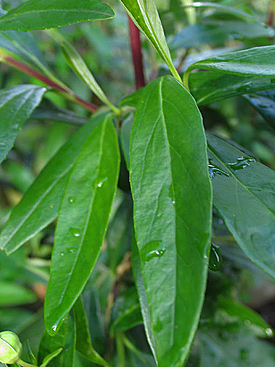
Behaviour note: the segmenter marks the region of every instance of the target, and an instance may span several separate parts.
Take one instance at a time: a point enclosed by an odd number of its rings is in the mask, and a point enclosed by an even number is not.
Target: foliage
[[[275,347],[263,338],[273,337],[272,327],[253,308],[255,284],[270,288],[274,298],[275,258],[275,160],[274,156],[275,60],[273,9],[237,1],[201,2],[139,0],[101,1],[30,0],[20,1],[2,1],[0,12],[0,59],[2,69],[0,99],[0,157],[1,161],[0,242],[0,331],[9,330],[18,334],[23,345],[22,359],[18,352],[12,366],[84,367],[89,366],[129,367],[133,366],[188,367],[225,366],[271,366],[275,361]],[[268,13],[269,25],[263,23]],[[11,360],[1,355],[2,362]],[[135,71],[136,92],[133,87]],[[127,33],[129,23],[130,46]]]

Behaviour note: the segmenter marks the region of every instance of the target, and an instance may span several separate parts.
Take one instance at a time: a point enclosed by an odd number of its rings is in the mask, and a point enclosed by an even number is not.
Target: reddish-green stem
[[[25,64],[11,57],[6,55],[2,55],[2,58],[1,56],[2,61],[27,74],[32,76],[41,81],[47,85],[58,90],[64,97],[82,106],[86,109],[92,112],[96,111],[98,107],[90,102],[86,101],[79,97],[74,94],[69,88],[67,89],[59,85],[46,76],[36,70]]]
[[[145,86],[145,81],[143,65],[142,53],[140,37],[140,33],[138,29],[130,17],[128,17],[129,25],[129,30],[131,46],[132,56],[135,74],[136,89],[139,89]]]

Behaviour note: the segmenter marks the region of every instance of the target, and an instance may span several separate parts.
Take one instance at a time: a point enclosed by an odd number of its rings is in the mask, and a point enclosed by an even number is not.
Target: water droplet
[[[271,328],[267,328],[265,331],[267,337],[272,337],[274,334],[272,329]]]
[[[78,228],[74,228],[72,226],[69,230],[71,234],[75,237],[79,237],[80,235],[80,230]]]
[[[172,204],[175,205],[176,203],[176,201],[174,200],[172,200]]]
[[[247,360],[248,358],[249,350],[246,348],[241,348],[239,354],[240,352],[240,359],[243,360]]]
[[[247,157],[239,157],[241,158],[237,158],[237,161],[232,163],[228,163],[228,166],[234,171],[236,171],[244,169],[249,166],[251,162],[255,162],[257,161],[253,158]]]
[[[71,248],[67,248],[66,251],[68,253],[74,253],[75,251],[75,250],[72,246]]]
[[[74,198],[73,197],[69,197],[68,199],[69,203],[73,203],[74,202]]]
[[[62,258],[64,256],[64,252],[61,252],[60,255]]]
[[[103,186],[104,182],[106,182],[108,178],[107,177],[105,178],[98,183],[97,186],[97,187],[101,188]]]
[[[53,327],[51,328],[54,333],[57,329],[57,325],[53,325],[55,326],[51,326]]]
[[[222,259],[220,249],[220,247],[215,245],[211,243],[210,246],[209,263],[208,268],[213,271],[218,271],[221,269]]]
[[[212,179],[217,175],[228,177],[230,177],[230,174],[221,169],[220,167],[212,163],[212,159],[209,159],[209,163],[208,166],[210,178]]]
[[[249,320],[245,320],[244,323],[245,326],[249,326],[251,323],[251,321]]]
[[[164,249],[158,249],[160,250],[155,250],[148,253],[145,258],[145,261],[149,261],[154,258],[158,257],[162,257],[164,254],[166,250]]]

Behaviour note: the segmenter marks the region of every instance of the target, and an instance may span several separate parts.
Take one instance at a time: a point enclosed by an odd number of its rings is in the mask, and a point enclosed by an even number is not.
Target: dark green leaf
[[[12,147],[15,139],[22,126],[29,117],[33,111],[39,104],[46,90],[45,88],[32,85],[22,85],[0,91],[0,113],[1,117],[0,134],[1,143],[0,144],[0,162],[2,162]]]
[[[48,331],[54,333],[81,293],[89,277],[98,256],[103,241],[116,188],[119,168],[119,152],[116,134],[111,118],[107,117],[99,122],[92,132],[81,150],[73,168],[65,190],[60,208],[51,266],[51,277],[48,285],[45,303],[45,324]]]
[[[92,345],[89,331],[86,317],[84,309],[81,298],[78,298],[74,306],[74,311],[76,326],[76,348],[78,352],[79,352],[92,362],[99,364],[103,366],[108,366],[108,364],[94,349]]]
[[[200,333],[202,343],[201,366],[221,367],[219,366],[228,367],[259,367],[257,366],[266,367],[270,367],[274,364],[275,356],[275,349],[273,345],[263,341],[259,340],[256,338],[243,332],[236,334],[230,334],[226,332],[219,333],[218,331],[209,331],[211,330]]]
[[[63,348],[60,347],[60,348],[46,356],[43,360],[42,364],[38,367],[45,367],[56,357],[62,352]]]
[[[210,247],[209,260],[209,264],[208,266],[210,270],[215,271],[219,271],[221,268],[222,259],[221,256],[220,247],[215,245],[211,243]]]
[[[212,179],[214,194],[214,205],[222,216],[228,228],[234,236],[239,245],[249,258],[270,275],[275,278],[275,262],[274,258],[275,248],[275,172],[269,168],[261,164],[226,142],[209,134],[208,139],[210,166],[210,175]]]
[[[190,79],[189,84],[191,92],[199,105],[205,105],[224,99],[236,96],[275,88],[275,78],[264,78],[234,75],[230,74],[224,74],[217,71],[209,72],[198,71],[190,74]]]
[[[45,330],[41,339],[39,348],[38,359],[39,365],[45,362],[45,358],[49,355],[56,351],[60,348],[62,348],[62,352],[49,363],[49,367],[74,367],[74,358],[76,338],[75,323],[73,315],[69,314],[64,320],[62,325],[59,330],[54,336],[50,336]]]
[[[129,154],[130,138],[130,134],[133,123],[134,116],[132,115],[134,114],[130,114],[123,122],[120,132],[120,139],[123,152],[125,160],[127,167],[128,171],[130,168],[130,159]]]
[[[113,17],[114,13],[110,7],[99,0],[83,0],[80,2],[77,0],[66,1],[68,0],[30,0],[9,11],[0,21],[0,30],[15,30],[28,31],[33,30],[53,28],[84,21],[106,19]]]
[[[20,203],[15,207],[0,236],[0,240],[1,248],[5,250],[9,254],[16,250],[24,243],[56,218],[58,213],[63,193],[68,177],[70,171],[79,153],[89,134],[97,123],[102,119],[102,115],[94,118],[86,125],[77,131],[71,138],[56,154],[42,171],[24,196]]]
[[[169,366],[177,367],[182,365],[189,351],[197,325],[204,296],[208,259],[207,253],[210,239],[211,207],[211,187],[207,169],[206,143],[200,114],[194,100],[181,84],[171,77],[164,77],[154,81],[147,86],[140,100],[131,134],[130,152],[131,168],[130,176],[134,203],[134,218],[143,279],[149,309],[144,310],[147,306],[141,304],[148,337],[160,367]]]
[[[121,293],[116,299],[113,306],[112,313],[112,317],[111,315],[112,320],[110,329],[110,333],[113,337],[117,332],[123,332],[128,330],[138,325],[142,324],[142,317],[137,293],[135,288],[128,288],[125,292]]]
[[[272,91],[260,92],[256,94],[250,94],[242,96],[263,116],[263,117],[269,124],[275,128],[275,95],[274,90],[270,90]]]

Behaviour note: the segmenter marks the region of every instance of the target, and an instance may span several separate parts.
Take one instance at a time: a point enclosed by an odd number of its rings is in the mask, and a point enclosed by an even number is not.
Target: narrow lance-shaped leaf
[[[103,366],[109,366],[107,362],[95,351],[92,345],[90,334],[84,308],[82,302],[81,297],[79,297],[74,306],[74,312],[76,327],[76,349],[89,360],[94,363],[99,364]]]
[[[52,356],[56,352],[62,348],[62,351],[56,355],[50,365],[54,367],[74,367],[74,359],[76,338],[76,334],[75,323],[74,318],[71,312],[65,319],[62,325],[59,330],[54,336],[50,336],[45,329],[41,339],[39,348],[38,357],[38,363],[43,365],[48,362],[48,358]]]
[[[161,58],[168,66],[175,78],[177,78],[180,82],[180,78],[174,66],[169,49],[166,42],[165,36],[161,22],[154,0],[121,0],[122,4],[124,5],[128,12],[131,17],[140,30],[144,33],[151,42],[155,48]]]
[[[62,50],[65,57],[67,61],[70,66],[77,74],[89,87],[96,95],[100,100],[111,108],[115,112],[119,112],[119,109],[114,106],[109,100],[99,85],[90,71],[82,58],[71,44],[65,40],[62,45]]]
[[[89,1],[91,0],[69,0],[29,0],[11,10],[4,16],[0,19],[0,30],[17,30],[26,31],[44,29],[59,27],[70,24],[90,20],[96,20],[112,18],[114,14],[113,10],[107,5],[98,0]]]
[[[226,142],[209,134],[208,139],[210,176],[211,174],[214,193],[214,205],[222,216],[228,228],[234,236],[239,245],[249,258],[272,277],[275,278],[275,172],[271,169],[261,164]]]
[[[88,136],[94,127],[103,117],[99,115],[93,119],[75,133],[60,149],[41,172],[26,193],[20,202],[13,210],[0,235],[0,248],[5,250],[7,254],[11,254],[29,239],[34,236],[37,232],[45,227],[54,220],[57,216],[63,194],[69,174],[73,165],[76,160],[79,153]]]
[[[206,281],[211,218],[211,187],[207,167],[206,142],[200,113],[192,97],[181,84],[171,77],[165,77],[154,81],[148,85],[142,94],[131,133],[130,152],[130,175],[134,204],[134,219],[144,285],[149,309],[142,307],[145,325],[150,343],[160,367],[181,367],[187,355],[196,330],[203,301]]]
[[[82,291],[88,279],[99,254],[105,233],[117,183],[119,166],[119,153],[117,137],[111,118],[107,117],[98,123],[88,138],[82,149],[74,166],[66,187],[59,213],[58,223],[56,230],[54,247],[51,266],[51,275],[47,290],[45,305],[45,325],[49,333],[54,333],[59,327],[63,319],[72,307]]]
[[[32,85],[22,85],[0,91],[0,114],[1,118],[0,131],[0,163],[4,160],[13,146],[16,137],[22,126],[34,110],[39,104],[47,88],[44,88]]]

